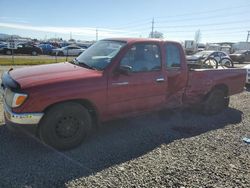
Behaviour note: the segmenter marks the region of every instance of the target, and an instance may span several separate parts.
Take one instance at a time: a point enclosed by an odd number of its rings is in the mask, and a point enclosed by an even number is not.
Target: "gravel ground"
[[[1,113],[0,122],[4,126],[0,126],[0,187],[21,187],[25,188],[48,187],[224,187],[250,187],[250,145],[243,142],[242,138],[246,136],[250,137],[250,90],[231,97],[230,108],[220,114],[210,117],[203,116],[189,110],[177,111],[163,111],[133,118],[119,120],[105,123],[103,127],[91,136],[87,141],[77,148],[69,151],[59,152],[43,145],[36,139],[28,135],[17,135],[9,132],[3,124],[2,113],[2,101],[0,105]]]

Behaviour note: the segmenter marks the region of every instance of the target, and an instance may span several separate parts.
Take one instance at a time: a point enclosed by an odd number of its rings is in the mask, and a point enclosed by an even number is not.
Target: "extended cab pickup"
[[[202,69],[197,66],[193,68],[186,63],[185,55],[182,47],[179,43],[154,39],[132,39],[117,38],[98,41],[73,61],[47,65],[34,66],[12,70],[4,73],[2,77],[2,86],[4,102],[4,114],[7,127],[12,128],[31,128],[42,141],[58,149],[67,149],[80,144],[93,127],[103,121],[135,115],[165,108],[172,108],[192,106],[199,106],[204,114],[217,114],[229,105],[229,96],[243,91],[245,83],[246,69]]]

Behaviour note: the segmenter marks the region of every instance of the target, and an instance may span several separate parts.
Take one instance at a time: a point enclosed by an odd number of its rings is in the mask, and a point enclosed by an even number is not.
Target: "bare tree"
[[[152,32],[154,33],[150,32],[149,37],[152,38],[164,38],[164,37],[163,33],[156,31]]]

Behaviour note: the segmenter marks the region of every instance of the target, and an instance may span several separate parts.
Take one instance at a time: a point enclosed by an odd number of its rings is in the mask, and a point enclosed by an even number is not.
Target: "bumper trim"
[[[42,117],[43,117],[44,113],[16,113],[12,112],[10,108],[9,109],[5,103],[4,106],[4,114],[6,119],[11,122],[17,124],[25,125],[38,124]]]

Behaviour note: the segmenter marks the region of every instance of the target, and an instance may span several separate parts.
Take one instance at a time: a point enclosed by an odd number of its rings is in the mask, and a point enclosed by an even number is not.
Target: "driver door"
[[[138,112],[151,111],[154,109],[159,109],[165,104],[166,100],[166,93],[167,83],[162,70],[162,63],[161,59],[160,46],[156,44],[152,43],[137,43],[132,46],[127,52],[125,56],[121,60],[119,66],[124,66],[131,67],[130,71],[127,75],[122,73],[114,74],[110,75],[108,82],[108,115],[113,118],[126,116],[128,114],[137,114]]]

